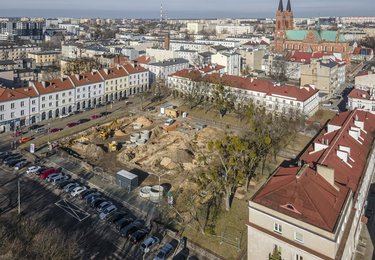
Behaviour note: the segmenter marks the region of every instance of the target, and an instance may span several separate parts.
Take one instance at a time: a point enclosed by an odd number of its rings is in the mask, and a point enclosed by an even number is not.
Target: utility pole
[[[20,178],[18,178],[18,213],[20,216],[21,212],[21,202],[20,187]]]

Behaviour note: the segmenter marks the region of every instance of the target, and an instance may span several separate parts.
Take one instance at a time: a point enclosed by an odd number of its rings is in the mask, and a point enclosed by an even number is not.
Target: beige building
[[[367,204],[366,200],[374,173],[374,166],[375,158],[372,133],[375,129],[375,115],[364,111],[355,110],[341,113],[332,118],[299,158],[297,164],[286,167],[280,166],[254,196],[249,202],[248,245],[248,260],[268,259],[270,253],[277,249],[283,259],[301,260],[320,259],[339,259],[345,260],[354,259],[356,248],[360,241],[359,235],[364,224],[368,221],[364,215]]]
[[[261,70],[262,68],[262,59],[265,54],[265,50],[263,49],[241,49],[236,51],[241,55],[242,61],[242,68],[244,69],[248,68],[250,70]]]
[[[61,51],[38,51],[36,52],[32,52],[28,53],[28,58],[34,59],[36,63],[37,66],[55,66],[60,64],[61,55]]]
[[[41,51],[41,48],[37,46],[31,45],[20,46],[16,46],[12,45],[14,46],[0,46],[0,60],[14,60],[27,58],[28,53],[37,51]]]
[[[355,78],[355,84],[357,87],[374,88],[375,88],[375,72],[371,70],[366,70],[368,71],[363,71],[357,74],[357,75]]]
[[[321,91],[326,93],[332,95],[336,90],[345,80],[345,70],[344,68],[344,75],[342,75],[342,69],[339,67],[342,66],[345,68],[345,65],[340,65],[339,63],[335,62],[330,59],[312,59],[310,63],[308,64],[301,65],[301,86],[307,84],[311,84],[317,86]]]

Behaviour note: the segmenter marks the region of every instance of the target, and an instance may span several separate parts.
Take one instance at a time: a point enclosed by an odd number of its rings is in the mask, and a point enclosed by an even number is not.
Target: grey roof
[[[177,64],[185,63],[189,63],[189,61],[185,59],[181,58],[176,58],[174,59],[167,60],[160,62],[151,63],[148,65],[155,66],[169,66]]]
[[[215,53],[209,52],[202,52],[197,54],[201,55],[200,56],[206,57],[210,57]]]
[[[337,64],[337,63],[333,61],[326,62],[322,61],[320,61],[320,65],[323,66],[330,68],[332,68],[338,65]]]
[[[138,176],[128,171],[124,170],[119,170],[121,171],[117,172],[117,175],[119,175],[126,178],[130,180],[137,178]]]
[[[13,65],[18,64],[16,63],[12,60],[0,60],[0,65]]]

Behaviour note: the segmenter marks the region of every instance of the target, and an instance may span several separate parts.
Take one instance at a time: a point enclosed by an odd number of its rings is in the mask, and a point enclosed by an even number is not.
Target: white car
[[[173,119],[169,119],[163,124],[166,126],[170,126],[176,121]]]
[[[72,114],[63,114],[65,115],[60,115],[59,118],[62,119],[70,116]]]
[[[35,173],[43,167],[40,166],[30,166],[32,167],[28,167],[28,169],[26,171],[27,174]]]
[[[158,244],[160,243],[160,239],[158,237],[154,236],[153,236],[151,237],[150,237],[144,240],[144,241],[141,246],[141,250],[142,249],[144,253],[147,253],[154,247]]]
[[[70,195],[74,197],[78,195],[84,191],[88,189],[84,186],[80,186],[75,188],[71,191]]]
[[[102,221],[104,219],[112,213],[116,211],[117,211],[117,207],[113,205],[111,205],[107,207],[100,213],[99,217]]]
[[[55,173],[48,175],[48,178],[47,176],[46,181],[51,182],[52,179],[58,176],[62,175],[62,173],[58,172],[60,173]]]

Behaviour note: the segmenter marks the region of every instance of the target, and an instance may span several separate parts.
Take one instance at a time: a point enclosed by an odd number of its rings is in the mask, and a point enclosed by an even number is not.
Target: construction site
[[[112,175],[122,169],[130,170],[137,168],[148,174],[139,185],[153,185],[157,184],[158,177],[163,176],[163,180],[168,182],[173,188],[177,188],[191,172],[195,172],[200,166],[198,160],[199,156],[207,152],[207,144],[214,136],[218,138],[224,134],[223,130],[207,126],[188,117],[186,113],[180,112],[174,109],[167,109],[161,108],[161,112],[146,112],[141,116],[132,116],[120,118],[109,123],[94,126],[86,130],[64,138],[59,141],[60,146],[71,149],[80,156],[83,160],[94,168],[100,167],[105,174]],[[174,119],[170,126],[165,123],[167,119]]]

